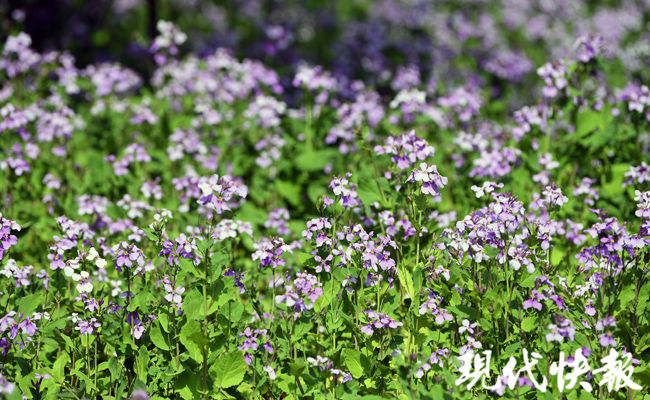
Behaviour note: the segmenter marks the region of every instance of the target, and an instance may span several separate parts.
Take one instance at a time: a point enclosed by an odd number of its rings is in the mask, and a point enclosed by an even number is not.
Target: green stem
[[[203,308],[204,312],[203,325],[203,333],[206,340],[208,336],[208,313],[207,292],[209,268],[209,249],[207,249],[204,256],[204,270],[203,295]],[[207,399],[207,346],[204,344],[202,347],[203,362],[202,381],[202,395],[204,400]]]
[[[305,139],[306,147],[308,152],[313,152],[313,143],[312,120],[312,108],[310,103],[308,102],[305,109]]]
[[[85,335],[86,337],[86,360],[87,376],[90,377],[90,367],[89,348],[89,335]]]

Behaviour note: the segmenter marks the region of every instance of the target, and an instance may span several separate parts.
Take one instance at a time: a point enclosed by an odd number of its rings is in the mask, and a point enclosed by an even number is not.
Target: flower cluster
[[[4,258],[5,253],[13,246],[18,243],[17,237],[11,231],[20,231],[21,229],[20,225],[16,222],[12,220],[5,218],[0,213],[0,261]]]
[[[262,268],[270,266],[273,269],[284,266],[287,262],[281,257],[285,253],[293,253],[292,249],[287,243],[286,245],[282,238],[273,239],[271,240],[264,238],[253,245],[256,250],[252,255],[254,261],[259,260],[259,267]]]
[[[285,285],[285,293],[275,297],[275,302],[279,304],[283,303],[293,311],[294,318],[298,318],[302,312],[312,309],[316,301],[323,293],[322,284],[318,281],[317,277],[308,273],[304,273],[298,272],[292,282]]]
[[[329,358],[322,356],[318,355],[315,357],[308,357],[307,361],[311,367],[317,367],[321,373],[325,372],[330,374],[331,379],[338,383],[345,383],[353,380],[352,375],[341,370],[333,367],[333,362]]]
[[[181,31],[178,27],[170,22],[161,20],[157,22],[156,27],[159,33],[159,34],[154,40],[149,50],[154,54],[154,58],[157,64],[161,65],[166,63],[168,58],[176,56],[178,52],[177,46],[182,45],[187,39],[187,35]]]
[[[334,177],[329,184],[329,188],[332,190],[342,207],[347,208],[352,208],[361,205],[361,201],[357,192],[357,185],[348,179],[353,175],[349,172],[343,177]]]
[[[419,160],[424,160],[428,157],[434,157],[435,149],[427,143],[424,139],[417,137],[415,131],[410,131],[398,137],[392,136],[388,137],[383,145],[378,145],[373,148],[377,155],[390,154],[392,160],[401,171],[415,164]]]
[[[185,288],[182,286],[176,284],[169,276],[164,276],[161,282],[166,293],[164,297],[168,304],[176,309],[178,315],[182,315],[182,299],[181,295],[185,292]]]
[[[448,179],[439,174],[435,165],[428,165],[425,163],[421,163],[419,169],[417,168],[413,170],[407,180],[407,182],[422,182],[421,190],[423,194],[427,194],[432,196],[435,198],[440,196],[440,190],[448,183]]]
[[[115,266],[118,272],[122,272],[122,267],[129,269],[136,267],[143,267],[145,264],[145,255],[135,244],[123,241],[113,247],[112,250],[115,256]]]
[[[230,211],[231,207],[235,207],[237,203],[233,200],[235,196],[245,199],[248,193],[248,187],[236,179],[229,175],[220,176],[218,175],[213,175],[207,178],[203,178],[199,180],[198,186],[201,191],[201,195],[198,199],[198,203],[205,206],[210,209],[214,210],[218,214],[222,214],[226,211]]]
[[[237,348],[244,353],[244,357],[247,364],[251,364],[258,349],[260,344],[267,354],[272,354],[274,350],[267,336],[267,329],[255,329],[251,330],[248,326],[244,331],[238,334],[238,338],[242,339],[242,343]]]
[[[384,313],[380,313],[372,310],[365,310],[364,313],[368,319],[368,323],[361,327],[361,332],[362,332],[369,336],[373,334],[377,329],[381,332],[387,331],[389,329],[396,329],[401,326],[403,326],[403,323],[392,319],[388,315]]]
[[[444,308],[440,307],[443,301],[442,297],[433,292],[432,290],[427,288],[426,291],[427,293],[426,300],[422,301],[419,310],[419,314],[422,315],[429,313],[434,316],[436,324],[440,325],[444,323],[453,320],[452,315]]]

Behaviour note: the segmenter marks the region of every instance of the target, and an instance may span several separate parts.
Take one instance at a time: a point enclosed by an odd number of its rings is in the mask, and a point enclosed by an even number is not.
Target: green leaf
[[[160,325],[165,332],[169,333],[169,318],[167,313],[165,312],[160,312],[158,315],[157,321],[161,324]]]
[[[221,313],[224,317],[229,318],[232,323],[235,323],[240,321],[242,317],[245,307],[241,302],[236,301],[232,301],[226,305],[221,308]]]
[[[153,232],[151,228],[147,227],[143,229],[148,239],[154,242],[157,240],[157,239]]]
[[[152,342],[155,346],[162,350],[169,351],[170,348],[164,335],[161,328],[160,324],[157,320],[152,324],[149,335]]]
[[[210,368],[210,373],[214,380],[215,385],[221,388],[226,388],[235,386],[242,382],[246,371],[247,365],[244,359],[243,353],[239,351],[234,351],[223,356],[216,361],[213,367]]]
[[[246,202],[238,209],[236,214],[239,219],[250,222],[254,224],[264,224],[267,218],[267,213],[253,205],[251,202]]]
[[[73,374],[83,381],[86,385],[88,387],[96,391],[98,390],[96,386],[95,386],[93,382],[87,375],[80,371],[76,369],[72,371]]]
[[[306,367],[307,366],[303,363],[298,362],[298,363],[293,362],[288,364],[292,375],[297,376],[301,376],[303,371]]]
[[[602,112],[599,112],[590,110],[586,110],[578,113],[576,120],[576,129],[574,134],[581,138],[587,134],[593,131],[604,124],[605,120]]]
[[[203,359],[201,348],[197,343],[197,338],[199,338],[203,335],[202,328],[201,324],[197,321],[193,320],[188,320],[182,328],[179,337],[180,341],[187,350],[191,358],[200,363]]]
[[[291,182],[287,181],[277,180],[276,183],[277,192],[294,206],[298,206],[301,202],[301,191],[299,186]]]
[[[539,322],[537,317],[525,317],[522,322],[521,327],[524,332],[529,332],[538,327]]]
[[[182,308],[185,315],[187,319],[202,320],[203,318],[203,294],[196,289],[193,289],[186,294],[183,300],[183,304]]]
[[[179,258],[179,265],[182,272],[189,274],[195,277],[202,277],[203,274],[199,272],[194,264],[191,260],[183,258]]]
[[[412,275],[406,268],[400,265],[398,268],[398,276],[400,283],[401,287],[405,290],[411,300],[415,297],[415,293]]]
[[[55,379],[63,381],[66,377],[65,370],[66,365],[71,360],[67,353],[63,353],[59,356],[52,366],[52,373]]]
[[[43,299],[43,294],[32,294],[30,295],[24,296],[17,300],[16,301],[17,306],[19,311],[27,315],[31,315],[38,307],[42,303]]]
[[[299,170],[312,171],[317,171],[321,170],[330,163],[332,162],[335,157],[339,154],[337,150],[331,149],[318,150],[320,151],[305,152],[299,155],[294,161],[296,166]]]
[[[373,176],[374,177],[365,178],[361,177],[359,180],[359,185],[357,191],[361,200],[365,205],[369,205],[374,202],[379,202],[383,207],[388,207],[390,206],[388,198],[386,202],[385,202],[381,193],[380,187],[385,178],[381,178],[377,179]]]
[[[109,372],[110,372],[113,379],[117,379],[119,377],[120,373],[120,366],[118,362],[117,357],[110,357],[109,361],[108,362],[108,366]]]
[[[301,265],[305,265],[306,264],[314,259],[314,257],[312,254],[305,252],[296,252],[295,255]]]
[[[332,299],[332,286],[334,282],[330,279],[323,287],[323,293],[316,301],[314,305],[314,312],[319,313],[324,309],[331,303]]]
[[[138,376],[141,381],[146,384],[147,380],[148,373],[148,369],[150,358],[149,353],[146,346],[141,346],[138,352]]]
[[[351,349],[345,349],[343,352],[345,363],[350,373],[355,379],[359,379],[360,377],[364,375],[364,371],[370,370],[370,364],[366,356],[359,351]]]
[[[618,299],[620,303],[620,308],[623,313],[629,310],[628,307],[634,299],[636,295],[636,290],[634,284],[628,284],[623,288],[618,296]]]
[[[535,286],[535,282],[536,276],[531,274],[522,274],[520,279],[520,286],[526,288],[532,288]]]
[[[178,378],[174,380],[174,387],[183,399],[190,400],[201,398],[200,392],[201,387],[200,375],[193,371],[188,370],[182,373]]]

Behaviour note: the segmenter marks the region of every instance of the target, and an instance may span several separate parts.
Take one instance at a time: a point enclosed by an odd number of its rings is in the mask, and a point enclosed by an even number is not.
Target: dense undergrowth
[[[0,90],[0,288],[1,391],[11,398],[211,398],[476,398],[500,396],[526,398],[643,398],[650,383],[649,259],[650,201],[648,164],[650,93],[596,35],[580,37],[570,57],[539,65],[525,106],[516,108],[484,81],[425,83],[416,67],[402,69],[392,77],[392,93],[380,93],[362,82],[340,78],[319,67],[300,64],[289,82],[259,61],[238,59],[222,48],[206,56],[174,56],[187,37],[172,24],[162,23],[151,49],[158,65],[149,82],[118,64],[101,63],[78,69],[67,53],[36,53],[24,33],[7,38],[0,63],[5,79]],[[604,369],[613,353],[623,363],[614,379]],[[558,380],[560,359],[577,379]],[[491,351],[487,372],[474,362]],[[531,370],[515,374],[527,358],[534,361]],[[511,356],[519,366],[508,374]]]

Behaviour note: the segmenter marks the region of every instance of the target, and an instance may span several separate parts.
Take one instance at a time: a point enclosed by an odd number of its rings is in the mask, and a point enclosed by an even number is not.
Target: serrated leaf
[[[203,359],[201,348],[197,343],[197,338],[203,335],[202,330],[202,326],[198,321],[192,320],[188,320],[183,326],[180,333],[179,338],[180,341],[187,350],[191,358],[200,363]]]
[[[148,370],[150,358],[149,353],[146,346],[141,346],[138,352],[138,377],[142,382],[146,384],[148,375]]]
[[[18,311],[19,311],[27,315],[31,315],[38,307],[42,303],[43,299],[43,294],[33,294],[24,296],[15,301],[18,307]]]
[[[415,293],[412,275],[407,269],[402,266],[398,267],[398,276],[400,283],[401,287],[407,292],[408,298],[412,299],[415,297]]]
[[[190,400],[196,399],[201,397],[199,392],[201,383],[200,375],[194,372],[188,370],[181,374],[178,378],[174,380],[174,387],[183,399]]]
[[[325,309],[332,301],[332,286],[334,282],[330,280],[323,286],[323,294],[315,301],[314,308],[314,312],[318,313]]]
[[[149,335],[152,342],[155,346],[162,350],[169,351],[170,348],[164,335],[161,328],[160,323],[156,320],[151,326]]]
[[[215,385],[221,388],[226,388],[238,385],[242,382],[246,371],[247,365],[244,359],[243,353],[239,351],[234,351],[223,356],[216,361],[213,367],[210,368],[210,373],[214,380]]]
[[[578,137],[582,137],[588,134],[604,124],[603,114],[604,113],[590,110],[586,110],[578,113],[576,120],[576,129],[574,133]]]
[[[529,332],[538,327],[539,322],[537,317],[525,317],[522,321],[521,327],[524,332]]]
[[[113,379],[117,379],[119,377],[120,373],[120,366],[118,362],[117,357],[110,357],[109,361],[108,362],[108,368],[111,375]]]
[[[57,358],[52,367],[52,373],[54,377],[58,380],[63,380],[66,378],[65,369],[68,362],[70,362],[70,358],[67,353],[62,353],[60,357]]]
[[[343,355],[345,362],[345,364],[349,371],[352,376],[357,379],[364,375],[365,371],[370,370],[370,364],[366,356],[359,351],[352,349],[346,349],[343,351]]]

